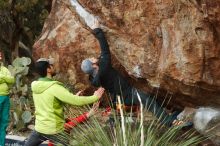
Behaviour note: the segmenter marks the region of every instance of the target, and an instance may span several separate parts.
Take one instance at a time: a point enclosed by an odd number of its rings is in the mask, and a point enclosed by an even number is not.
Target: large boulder
[[[94,16],[98,16],[101,20],[104,26],[103,28],[106,33],[113,59],[113,63],[119,71],[129,78],[134,85],[146,91],[150,92],[154,91],[154,87],[173,95],[173,102],[183,106],[199,106],[203,105],[220,106],[220,8],[220,0],[203,1],[199,0],[146,0],[126,1],[120,0],[116,1],[104,0],[79,0],[78,4],[76,0],[54,0],[51,12],[45,24],[41,35],[34,45],[34,56],[35,58],[52,56],[59,62],[57,66],[61,76],[66,83],[74,84],[79,83],[88,84],[87,76],[84,75],[80,69],[81,62],[85,57],[98,56],[99,52],[99,44],[92,34],[88,26],[91,25]]]
[[[220,110],[218,109],[216,109],[204,107],[202,108],[197,109],[193,118],[193,121],[195,129],[205,136],[210,137],[212,141],[216,143],[216,145],[220,145]]]
[[[212,140],[216,145],[220,145],[220,109],[208,107],[201,107],[197,109],[195,108],[185,107],[183,111],[177,116],[177,119],[180,120],[187,122],[193,122],[194,127],[199,133]],[[204,145],[208,143],[210,143],[210,141],[204,141],[200,144],[202,145],[204,142]]]

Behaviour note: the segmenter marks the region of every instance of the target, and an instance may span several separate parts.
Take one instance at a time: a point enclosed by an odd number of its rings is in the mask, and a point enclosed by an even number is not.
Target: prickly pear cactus
[[[13,61],[12,65],[9,65],[8,68],[12,74],[12,75],[17,76],[19,74],[23,75],[27,75],[28,73],[29,68],[28,65],[30,65],[31,61],[31,59],[27,57],[23,57],[21,58],[17,58]]]
[[[30,65],[31,61],[31,59],[26,57],[21,57],[23,58],[17,58],[13,61],[12,65],[9,65],[8,68],[11,73],[15,78],[16,79],[16,83],[14,87],[12,89],[12,97],[13,97],[11,102],[13,103],[11,108],[13,112],[12,113],[13,117],[12,122],[13,120],[13,125],[15,125],[16,129],[19,130],[25,127],[32,119],[32,115],[30,111],[30,106],[29,101],[27,97],[28,89],[28,85],[24,83],[23,84],[23,80],[28,73],[29,69],[28,65]]]
[[[32,116],[30,111],[25,111],[21,114],[23,115],[21,116],[23,121],[26,125],[28,123],[32,120]]]
[[[29,69],[28,65],[30,65],[31,61],[31,59],[27,57],[18,58],[20,57],[16,58],[13,62],[12,65],[9,65],[8,68],[12,75],[15,76],[16,80],[16,87],[18,91],[20,91],[24,88],[21,88],[22,84],[21,79],[22,77],[28,74]]]

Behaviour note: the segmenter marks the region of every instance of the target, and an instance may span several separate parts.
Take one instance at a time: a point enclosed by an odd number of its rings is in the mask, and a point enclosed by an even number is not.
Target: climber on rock
[[[176,114],[169,115],[163,108],[163,107],[156,102],[155,98],[151,97],[150,94],[144,92],[137,89],[128,83],[127,79],[126,79],[117,71],[112,67],[111,60],[111,56],[108,43],[102,30],[100,27],[100,23],[96,18],[94,24],[91,28],[93,31],[93,33],[99,42],[101,50],[101,54],[99,58],[88,58],[82,61],[81,66],[82,71],[87,74],[89,74],[89,79],[92,85],[96,87],[103,87],[107,91],[110,93],[110,97],[112,104],[113,102],[113,107],[116,107],[117,97],[120,97],[122,103],[126,106],[138,106],[142,104],[145,108],[153,113],[160,121],[163,124],[170,126],[174,123],[179,123],[177,124],[178,126],[180,122],[176,120]]]

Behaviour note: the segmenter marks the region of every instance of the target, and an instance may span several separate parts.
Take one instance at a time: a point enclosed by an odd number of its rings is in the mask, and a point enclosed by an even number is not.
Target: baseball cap
[[[94,68],[92,66],[93,63],[88,59],[86,59],[82,61],[81,65],[81,69],[84,73],[92,75],[90,74],[93,74],[94,70]]]
[[[53,65],[55,61],[54,58],[48,58],[50,59],[46,58],[41,58],[36,61],[37,62],[47,62],[51,65]]]

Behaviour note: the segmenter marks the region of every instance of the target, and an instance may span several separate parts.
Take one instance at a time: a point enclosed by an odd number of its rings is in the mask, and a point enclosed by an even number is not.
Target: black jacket
[[[90,76],[90,80],[93,86],[99,87],[101,86],[103,87],[110,93],[112,98],[114,98],[113,100],[115,101],[115,97],[118,95],[119,95],[124,98],[130,97],[131,95],[132,89],[131,85],[127,82],[125,78],[124,78],[112,67],[111,60],[111,56],[108,43],[103,32],[100,28],[97,28],[93,30],[93,32],[95,36],[98,40],[100,45],[101,50],[101,54],[99,60],[99,70],[95,77]]]

